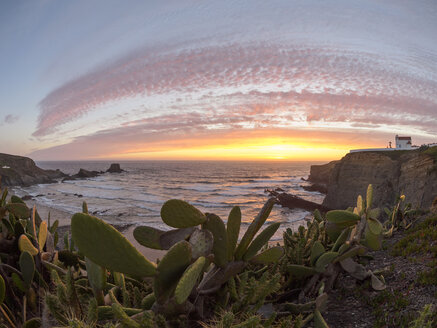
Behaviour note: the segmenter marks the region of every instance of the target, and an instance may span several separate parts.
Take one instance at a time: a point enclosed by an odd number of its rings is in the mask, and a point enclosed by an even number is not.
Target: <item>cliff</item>
[[[35,162],[31,158],[0,153],[0,168],[1,186],[13,186],[17,185],[24,186],[28,186],[33,184],[48,183],[56,182],[53,180],[67,176],[58,170],[44,170],[36,166]]]
[[[325,165],[312,166],[309,181],[314,182],[328,181],[328,192],[324,200],[323,205],[330,208],[346,208],[355,204],[356,198],[359,194],[364,195],[368,184],[372,184],[374,188],[374,199],[375,205],[381,207],[393,204],[397,195],[405,194],[407,202],[411,202],[416,207],[429,208],[437,194],[437,146],[424,151],[367,152],[349,153],[339,161],[332,162]]]

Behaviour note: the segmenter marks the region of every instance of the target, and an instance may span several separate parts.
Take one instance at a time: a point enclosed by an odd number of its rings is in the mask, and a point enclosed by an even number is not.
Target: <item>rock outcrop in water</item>
[[[58,170],[44,170],[38,167],[33,160],[27,157],[18,156],[0,153],[0,166],[1,186],[29,186],[34,184],[49,183],[54,183],[56,179],[68,176]]]
[[[327,182],[328,188],[327,196],[324,200],[323,205],[330,208],[346,208],[355,204],[356,197],[360,194],[364,196],[368,184],[373,184],[374,190],[374,205],[380,207],[393,204],[397,195],[405,194],[407,202],[411,202],[414,207],[429,208],[437,195],[437,148],[431,148],[425,151],[356,152],[348,154],[339,161],[331,162],[325,165],[312,165],[309,180],[313,182]]]
[[[322,212],[326,212],[330,210],[330,208],[320,204],[306,200],[297,196],[276,190],[270,190],[268,189],[264,191],[270,194],[269,195],[276,198],[277,203],[284,207],[288,208],[293,209],[297,208],[306,210],[312,212],[317,209]]]
[[[70,176],[58,170],[45,170],[38,167],[33,160],[27,157],[6,154],[0,153],[0,170],[1,186],[27,186],[44,183],[55,183],[57,179],[62,179],[62,181],[92,178],[105,173],[102,171],[91,171],[81,168],[77,174]],[[114,173],[120,173],[125,171],[121,169],[120,164],[111,164],[110,168],[105,172]]]
[[[114,164],[111,164],[109,169],[105,172],[112,173],[121,173],[125,171],[121,169],[120,164],[116,163],[112,163]]]

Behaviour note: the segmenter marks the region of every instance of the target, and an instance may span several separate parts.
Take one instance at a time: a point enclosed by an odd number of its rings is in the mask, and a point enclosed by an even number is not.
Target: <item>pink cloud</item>
[[[136,52],[102,68],[63,85],[46,96],[40,103],[40,115],[34,136],[46,136],[61,128],[63,124],[76,120],[99,106],[108,102],[139,95],[169,94],[178,91],[188,94],[204,90],[210,93],[194,103],[185,104],[186,99],[182,98],[169,106],[182,114],[184,110],[194,121],[190,123],[184,123],[184,118],[172,120],[172,126],[167,125],[168,116],[141,119],[126,125],[143,123],[153,130],[160,130],[161,125],[173,130],[190,125],[206,128],[220,124],[236,126],[241,123],[268,124],[269,120],[287,119],[293,121],[299,119],[292,116],[303,112],[307,122],[321,121],[381,124],[397,123],[416,126],[424,131],[437,133],[430,123],[435,125],[437,118],[437,82],[417,74],[401,63],[367,53],[331,48],[318,48],[302,45],[246,44],[208,47],[179,51],[172,49],[147,50]],[[267,92],[272,85],[275,89],[282,86],[289,91]],[[205,119],[204,115],[214,115],[217,121]],[[187,107],[195,109],[200,114],[194,115]]]

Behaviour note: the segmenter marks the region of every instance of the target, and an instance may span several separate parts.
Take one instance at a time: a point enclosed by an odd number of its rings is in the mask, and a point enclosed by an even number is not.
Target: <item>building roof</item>
[[[411,137],[397,137],[398,140],[407,140],[411,141]]]

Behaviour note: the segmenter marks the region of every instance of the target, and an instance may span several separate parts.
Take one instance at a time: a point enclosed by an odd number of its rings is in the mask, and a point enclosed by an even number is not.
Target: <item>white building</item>
[[[408,149],[412,149],[412,144],[411,137],[407,136],[400,136],[396,135],[395,137],[395,141],[396,149],[403,149],[401,150]]]
[[[350,150],[350,153],[359,152],[380,151],[385,151],[406,150],[413,150],[419,148],[415,146],[413,148],[412,143],[412,138],[409,136],[402,136],[396,135],[395,138],[395,148],[392,148],[392,144],[393,143],[389,142],[389,146],[386,148],[378,148],[358,149]]]

